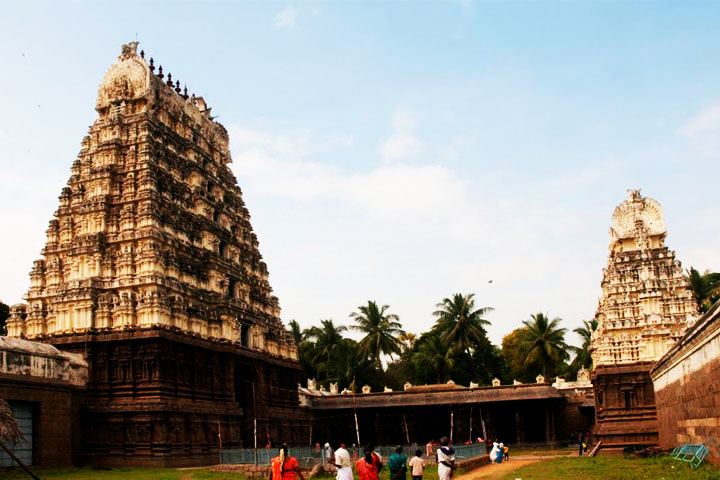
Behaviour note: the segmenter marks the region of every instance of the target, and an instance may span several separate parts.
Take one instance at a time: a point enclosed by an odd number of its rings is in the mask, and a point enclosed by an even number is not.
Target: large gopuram
[[[649,372],[657,360],[670,350],[698,316],[697,305],[679,262],[665,244],[667,231],[661,206],[655,200],[642,196],[639,190],[631,190],[628,198],[615,209],[612,219],[608,264],[603,273],[602,294],[596,315],[598,326],[592,337],[591,350],[594,368],[592,374],[596,406],[596,439],[603,442],[602,448],[618,448],[658,444],[658,428],[653,384]]]
[[[87,462],[113,464],[196,465],[217,462],[220,442],[226,447],[263,445],[269,440],[295,442],[307,440],[307,423],[299,406],[296,390],[300,374],[296,346],[282,325],[278,301],[272,291],[241,191],[231,170],[228,132],[213,117],[203,98],[188,94],[177,79],[140,53],[135,42],[122,46],[122,53],[103,78],[96,101],[97,120],[90,126],[47,231],[47,241],[40,260],[34,262],[26,305],[14,305],[8,324],[9,335],[50,343],[60,349],[83,354],[89,365],[89,383],[80,408],[81,458]]]

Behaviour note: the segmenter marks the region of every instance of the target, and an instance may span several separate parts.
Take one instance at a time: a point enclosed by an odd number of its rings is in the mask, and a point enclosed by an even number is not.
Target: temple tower
[[[204,100],[181,90],[180,82],[137,51],[137,42],[124,45],[117,62],[109,68],[99,88],[96,104],[98,117],[88,131],[47,231],[47,244],[31,270],[27,304],[15,306],[8,322],[9,335],[47,342],[66,350],[82,353],[88,359],[90,380],[83,412],[83,456],[97,462],[169,465],[217,462],[218,432],[225,446],[253,445],[253,418],[257,421],[261,444],[268,438],[299,442],[303,423],[294,390],[299,378],[297,349],[281,322],[278,300],[274,297],[240,188],[228,165],[231,161],[227,130],[213,118]]]
[[[676,255],[665,246],[666,229],[662,208],[655,200],[642,196],[639,190],[631,190],[628,198],[615,209],[612,220],[608,263],[603,272],[602,294],[596,315],[598,326],[592,337],[591,348],[594,369],[592,375],[596,405],[596,440],[603,440],[603,447],[623,447],[656,444],[658,440],[654,393],[649,371],[655,362],[671,348],[698,316],[697,305]]]

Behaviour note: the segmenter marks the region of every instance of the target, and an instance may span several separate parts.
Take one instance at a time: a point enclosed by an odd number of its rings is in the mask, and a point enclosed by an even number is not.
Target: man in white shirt
[[[337,469],[336,480],[353,480],[352,464],[350,455],[346,448],[345,444],[341,442],[339,448],[334,453],[334,463]]]
[[[438,475],[439,480],[450,480],[452,476],[455,462],[454,449],[449,445],[449,441],[447,437],[443,437],[439,440],[441,445],[436,454],[437,455]]]

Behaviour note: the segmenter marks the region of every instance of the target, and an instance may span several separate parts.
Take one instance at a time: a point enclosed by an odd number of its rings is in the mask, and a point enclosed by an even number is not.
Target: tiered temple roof
[[[697,317],[697,305],[682,270],[681,264],[675,257],[675,253],[665,246],[666,229],[662,208],[655,200],[642,196],[639,190],[631,190],[628,198],[615,209],[612,220],[608,265],[603,271],[602,294],[596,315],[598,326],[593,335],[591,347],[594,366],[629,364],[639,362],[654,362],[670,349]]]
[[[8,322],[9,335],[35,339],[58,336],[149,329],[165,329],[220,342],[229,342],[279,357],[297,359],[297,349],[280,321],[278,299],[272,295],[267,268],[263,262],[238,183],[228,166],[231,160],[227,130],[212,118],[203,98],[191,95],[160,68],[156,72],[153,58],[146,62],[144,52],[138,55],[136,42],[124,45],[117,62],[109,68],[99,88],[96,105],[98,117],[83,140],[81,150],[72,167],[70,179],[59,197],[60,204],[47,230],[47,241],[40,260],[34,262],[26,305],[15,306]]]

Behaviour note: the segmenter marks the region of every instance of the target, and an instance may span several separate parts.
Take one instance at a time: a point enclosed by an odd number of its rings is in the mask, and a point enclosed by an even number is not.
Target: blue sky
[[[86,130],[95,117],[94,106],[98,83],[124,43],[138,37],[144,50],[196,94],[204,95],[230,133],[234,164],[286,321],[295,318],[306,326],[325,317],[348,325],[348,313],[370,298],[389,304],[408,330],[419,332],[431,326],[433,305],[454,292],[475,292],[480,305],[494,306],[489,332],[495,342],[538,310],[561,317],[569,330],[594,315],[607,251],[610,216],[629,188],[641,188],[665,207],[669,243],[685,266],[720,270],[720,205],[716,191],[720,169],[720,4],[709,2],[436,2],[432,3],[288,2],[272,3],[152,2],[43,3],[6,3],[0,22],[0,82],[4,111],[0,119],[0,203],[4,227],[0,240],[0,300],[16,304],[28,286],[28,273],[44,242],[44,232]]]

